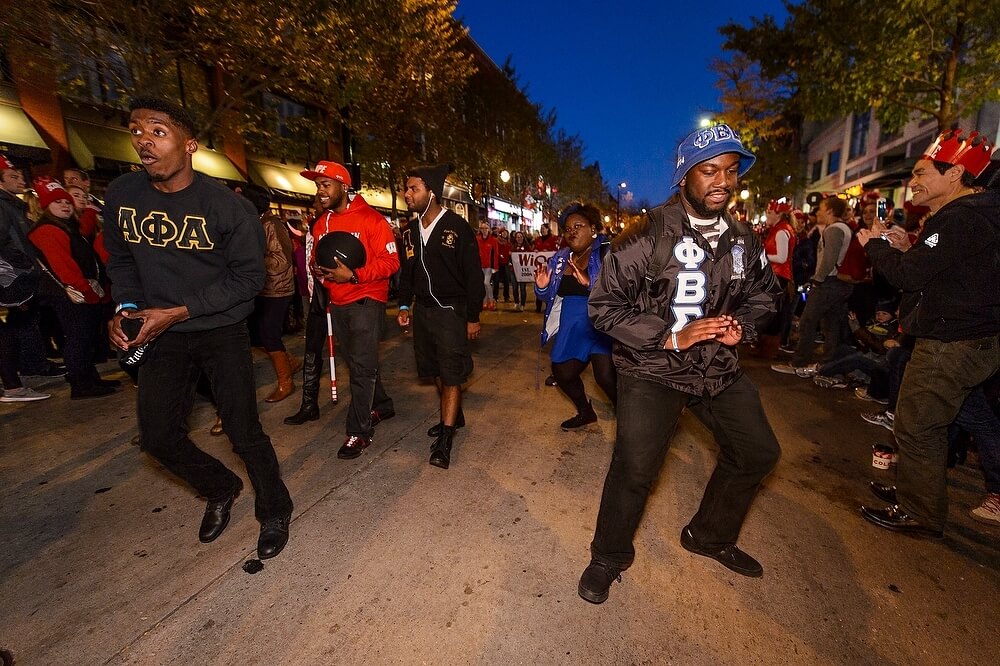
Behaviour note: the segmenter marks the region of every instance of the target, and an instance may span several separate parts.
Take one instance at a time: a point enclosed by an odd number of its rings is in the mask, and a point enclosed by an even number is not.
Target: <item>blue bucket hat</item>
[[[738,174],[741,178],[753,165],[756,159],[752,153],[745,149],[736,132],[726,124],[721,124],[695,131],[682,141],[677,150],[677,159],[670,186],[676,188],[692,167],[700,163],[726,153],[737,153],[740,157]]]

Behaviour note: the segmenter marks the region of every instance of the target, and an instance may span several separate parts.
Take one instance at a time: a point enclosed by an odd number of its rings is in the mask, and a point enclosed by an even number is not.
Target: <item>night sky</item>
[[[613,189],[624,180],[637,202],[644,199],[656,205],[666,197],[677,143],[694,129],[700,118],[718,110],[718,92],[708,64],[722,53],[718,27],[732,20],[747,24],[750,16],[785,15],[781,0],[718,0],[709,3],[648,0],[625,2],[586,0],[564,2],[549,0],[460,0],[455,15],[469,28],[471,35],[501,68],[508,55],[531,99],[557,112],[559,126],[584,140],[587,161],[599,161],[606,182]]]

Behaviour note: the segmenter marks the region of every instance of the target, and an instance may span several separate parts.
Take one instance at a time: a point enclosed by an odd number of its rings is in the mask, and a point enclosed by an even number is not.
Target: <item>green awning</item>
[[[12,153],[15,146],[39,150],[48,151],[48,147],[25,113],[20,107],[0,102],[0,150],[5,153]]]
[[[95,166],[95,159],[99,158],[116,162],[130,164],[141,164],[131,144],[129,131],[122,129],[116,129],[67,118],[66,123],[70,152],[78,166],[86,170],[93,170]]]
[[[258,184],[284,194],[292,195],[299,199],[306,197],[311,201],[316,193],[315,183],[299,175],[299,170],[283,165],[279,165],[253,160],[248,160],[248,169],[251,180]]]
[[[141,164],[131,142],[131,135],[127,130],[93,124],[67,118],[66,125],[71,155],[81,168],[89,170],[94,169],[96,159],[128,164]],[[232,163],[224,154],[199,145],[192,159],[194,170],[214,178],[235,182],[246,182]]]
[[[242,176],[230,160],[222,153],[207,148],[201,144],[193,156],[193,170],[215,178],[235,182],[246,182],[246,178]]]

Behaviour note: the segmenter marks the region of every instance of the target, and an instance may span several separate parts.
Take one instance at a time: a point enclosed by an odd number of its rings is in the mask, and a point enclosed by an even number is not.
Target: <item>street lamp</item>
[[[621,216],[620,205],[621,191],[627,187],[627,183],[623,181],[618,184],[616,200],[616,221],[620,226],[621,222]]]

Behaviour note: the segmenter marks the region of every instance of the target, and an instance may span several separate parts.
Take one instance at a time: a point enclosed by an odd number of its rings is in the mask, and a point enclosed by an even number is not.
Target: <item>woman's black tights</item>
[[[590,409],[581,375],[589,363],[574,359],[559,363],[552,363],[552,371],[558,386],[571,400],[579,413],[587,413]],[[591,355],[589,362],[592,367],[596,382],[615,406],[617,399],[617,377],[611,356],[602,354]]]

